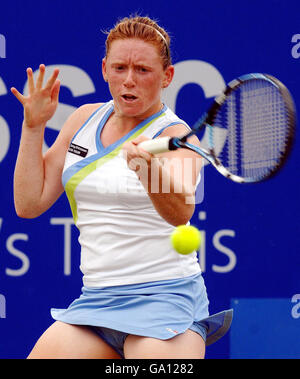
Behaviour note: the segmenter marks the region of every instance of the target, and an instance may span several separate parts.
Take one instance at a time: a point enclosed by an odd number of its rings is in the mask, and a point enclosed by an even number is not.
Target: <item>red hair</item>
[[[108,33],[106,41],[106,56],[108,56],[111,44],[114,40],[132,38],[138,38],[146,42],[152,43],[154,45],[158,48],[158,52],[162,59],[163,68],[165,69],[172,64],[170,53],[170,38],[167,32],[162,28],[153,20],[148,17],[135,16],[133,17],[127,17],[118,22]]]

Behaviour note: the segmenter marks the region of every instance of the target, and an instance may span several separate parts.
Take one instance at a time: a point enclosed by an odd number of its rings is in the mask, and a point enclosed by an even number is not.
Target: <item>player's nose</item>
[[[135,86],[135,78],[134,71],[130,69],[129,69],[127,73],[126,77],[124,81],[124,86],[128,88],[131,88]]]

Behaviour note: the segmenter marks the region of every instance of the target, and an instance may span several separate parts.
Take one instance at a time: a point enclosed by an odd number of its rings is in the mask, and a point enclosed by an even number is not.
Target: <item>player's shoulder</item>
[[[95,111],[101,107],[104,103],[88,103],[90,104],[85,104],[78,107],[69,117],[66,122],[64,126],[67,128],[71,127],[72,129],[77,128],[84,124],[84,123]]]
[[[76,112],[76,116],[87,117],[87,118],[91,116],[95,111],[105,104],[106,103],[90,103],[82,105],[75,110],[74,115]]]
[[[72,137],[78,130],[90,117],[95,111],[101,107],[104,103],[88,103],[90,104],[85,104],[80,106],[76,108],[74,112],[72,112],[64,124],[61,130],[60,135],[68,140],[70,140]]]

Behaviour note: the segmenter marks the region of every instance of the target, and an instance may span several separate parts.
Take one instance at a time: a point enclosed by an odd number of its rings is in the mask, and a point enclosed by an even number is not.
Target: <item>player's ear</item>
[[[163,81],[162,88],[167,88],[170,84],[171,83],[174,76],[174,67],[173,65],[169,65],[164,72],[164,77]]]
[[[106,68],[106,58],[105,56],[102,60],[102,72],[103,78],[106,82],[108,81],[107,77]]]

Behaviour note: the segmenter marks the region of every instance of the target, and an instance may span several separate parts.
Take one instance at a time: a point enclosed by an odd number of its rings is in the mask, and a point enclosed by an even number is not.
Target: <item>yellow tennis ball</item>
[[[189,225],[180,225],[174,230],[170,237],[173,248],[179,253],[185,255],[189,254],[199,249],[201,242],[201,236],[200,232],[196,227]]]

